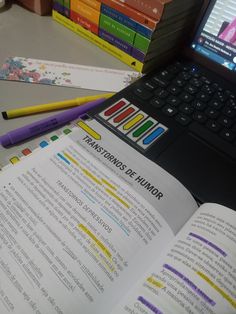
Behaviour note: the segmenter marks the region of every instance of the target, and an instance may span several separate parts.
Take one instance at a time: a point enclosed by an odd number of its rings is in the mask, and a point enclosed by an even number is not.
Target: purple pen
[[[103,102],[106,98],[102,98],[97,100],[89,102],[81,106],[76,107],[50,117],[38,121],[26,126],[11,131],[0,137],[0,142],[4,147],[8,147],[12,145],[16,144],[25,140],[44,133],[58,127],[62,126],[71,121],[76,119],[88,111],[94,108]]]

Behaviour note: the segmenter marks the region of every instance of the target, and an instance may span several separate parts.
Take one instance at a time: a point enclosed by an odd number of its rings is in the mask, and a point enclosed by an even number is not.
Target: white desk
[[[110,68],[124,70],[133,70],[114,57],[110,55],[94,45],[53,20],[51,16],[40,16],[26,10],[16,4],[12,4],[7,10],[0,10],[0,65],[2,65],[5,59],[10,56],[16,56],[70,63]],[[98,94],[97,91],[36,84],[0,80],[0,111],[5,111],[13,108],[57,101],[88,95]],[[9,120],[4,120],[0,115],[0,135],[14,129],[50,115],[50,113],[43,114]],[[0,148],[0,162],[9,155],[13,154],[17,147],[7,149]]]

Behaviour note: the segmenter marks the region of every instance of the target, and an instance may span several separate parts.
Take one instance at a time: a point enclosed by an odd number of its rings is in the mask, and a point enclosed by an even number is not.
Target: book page
[[[0,313],[34,314],[71,314],[110,313],[114,306],[148,267],[163,248],[163,243],[168,243],[173,237],[173,232],[158,211],[161,202],[156,201],[156,209],[152,206],[124,180],[94,157],[75,141],[67,136],[38,151],[14,166],[2,172],[0,178]],[[163,190],[166,205],[168,192]],[[169,206],[174,201],[170,197]]]
[[[129,185],[132,189],[136,191],[148,201],[164,218],[172,229],[176,234],[184,224],[192,215],[198,207],[192,196],[186,188],[177,180],[163,169],[140,153],[111,132],[96,120],[92,119],[91,120],[81,121],[76,125],[80,126],[69,136],[85,149],[96,159],[108,168]]]
[[[172,242],[157,262],[150,269],[143,280],[142,280],[135,286],[127,297],[111,314],[123,314],[127,313],[134,314],[165,314],[169,313],[182,314],[225,314],[236,313],[236,213],[232,210],[216,204],[204,204],[199,209]]]

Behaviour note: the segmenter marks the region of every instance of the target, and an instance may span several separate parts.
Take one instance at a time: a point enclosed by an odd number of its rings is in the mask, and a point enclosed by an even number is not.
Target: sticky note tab
[[[25,156],[26,156],[32,153],[32,151],[28,148],[26,148],[22,150],[22,154]]]
[[[42,148],[46,147],[47,145],[48,147],[48,142],[44,140],[45,141],[40,142],[39,146]]]
[[[13,165],[19,162],[20,160],[17,156],[13,156],[15,157],[10,158],[10,161]]]

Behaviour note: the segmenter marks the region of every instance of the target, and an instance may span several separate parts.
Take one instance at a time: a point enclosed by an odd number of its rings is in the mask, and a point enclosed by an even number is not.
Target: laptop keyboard
[[[161,110],[163,114],[174,119],[179,124],[186,128],[200,138],[229,156],[236,160],[236,92],[228,89],[223,88],[220,84],[208,77],[206,73],[196,66],[186,63],[177,62],[156,73],[147,79],[141,80],[133,86],[132,92],[141,99],[146,101],[152,106]]]

